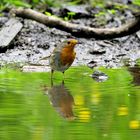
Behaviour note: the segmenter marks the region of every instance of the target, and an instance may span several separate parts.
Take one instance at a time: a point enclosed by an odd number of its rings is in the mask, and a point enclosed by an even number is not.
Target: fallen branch
[[[126,36],[134,33],[140,30],[140,14],[135,17],[135,19],[128,22],[120,27],[112,28],[93,28],[85,26],[82,26],[78,24],[73,24],[62,20],[58,18],[52,16],[48,16],[38,12],[31,9],[27,9],[19,8],[20,9],[15,9],[11,11],[18,16],[25,18],[28,18],[37,21],[46,25],[46,26],[53,27],[69,32],[73,35],[79,37],[91,38],[102,39],[108,39],[120,37]]]

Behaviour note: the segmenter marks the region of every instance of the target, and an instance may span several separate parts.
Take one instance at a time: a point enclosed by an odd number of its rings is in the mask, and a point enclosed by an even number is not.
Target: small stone
[[[97,66],[97,62],[95,61],[90,61],[87,65],[88,67],[92,69]]]
[[[139,30],[136,34],[139,39],[140,39],[140,32]]]
[[[98,82],[103,82],[107,80],[108,79],[108,75],[100,71],[94,71],[94,72],[91,76],[92,78]]]

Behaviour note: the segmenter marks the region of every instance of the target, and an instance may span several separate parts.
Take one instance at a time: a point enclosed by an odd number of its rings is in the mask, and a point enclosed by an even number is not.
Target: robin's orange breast
[[[60,57],[62,66],[63,65],[68,65],[68,66],[72,64],[75,58],[76,53],[74,51],[73,47],[64,47],[61,52]]]

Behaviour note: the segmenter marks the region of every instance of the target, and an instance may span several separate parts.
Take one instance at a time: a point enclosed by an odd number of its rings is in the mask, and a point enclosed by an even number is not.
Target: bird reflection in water
[[[74,99],[72,95],[71,95],[69,90],[65,87],[64,82],[63,80],[62,83],[59,85],[53,85],[53,81],[51,81],[51,88],[47,89],[45,90],[47,91],[45,91],[48,96],[50,101],[52,105],[60,115],[64,118],[68,120],[74,120],[75,118],[74,113],[73,115],[73,111]]]

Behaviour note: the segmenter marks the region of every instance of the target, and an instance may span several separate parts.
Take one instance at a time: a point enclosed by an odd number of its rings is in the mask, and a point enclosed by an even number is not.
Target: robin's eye
[[[69,44],[72,42],[68,41],[68,45]]]

